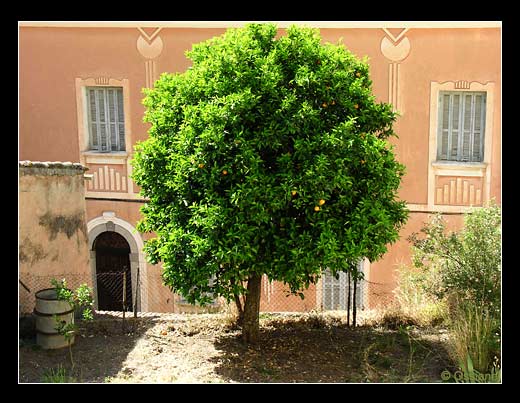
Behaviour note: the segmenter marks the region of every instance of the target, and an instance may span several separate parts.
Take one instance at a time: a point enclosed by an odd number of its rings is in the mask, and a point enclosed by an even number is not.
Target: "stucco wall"
[[[142,88],[147,87],[147,76],[157,79],[162,72],[183,72],[191,63],[184,54],[193,44],[223,33],[225,28],[176,28],[148,29],[150,36],[143,40],[145,34],[136,28],[81,27],[73,28],[24,26],[20,31],[20,153],[22,159],[59,160],[80,161],[80,147],[78,143],[77,100],[74,79],[81,78],[109,77],[116,79],[128,79],[129,108],[124,112],[130,114],[131,128],[129,139],[132,144],[147,137],[148,125],[141,120],[144,112]],[[374,93],[378,101],[395,101],[389,92],[391,88],[395,88],[400,116],[395,126],[399,138],[393,140],[399,160],[407,167],[400,196],[409,203],[426,204],[427,200],[430,83],[464,80],[470,82],[495,83],[495,116],[492,133],[485,134],[493,137],[491,177],[490,182],[491,194],[500,204],[501,158],[500,152],[501,68],[501,28],[412,28],[406,31],[377,28],[321,28],[322,41],[336,43],[340,40],[358,57],[368,57]],[[406,41],[409,45],[408,52],[402,52],[403,59],[395,61],[388,59],[382,49],[384,39],[394,47],[394,37],[396,50]],[[400,65],[392,85],[391,65]],[[50,138],[54,146],[48,147]],[[147,64],[153,61],[153,69]],[[42,135],[32,136],[37,131]]]
[[[85,214],[84,177],[85,168],[79,164],[65,163],[46,163],[23,161],[19,163],[19,278],[29,288],[30,292],[20,286],[20,303],[22,312],[31,312],[34,307],[34,295],[38,290],[51,287],[50,281],[53,277],[57,279],[65,278],[70,287],[76,287],[81,283],[91,284]]]
[[[86,189],[87,219],[91,220],[110,211],[133,227],[140,218],[138,189],[128,179],[131,174],[132,145],[147,138],[148,124],[143,122],[142,88],[151,87],[162,72],[184,72],[191,63],[184,54],[193,44],[223,33],[226,29],[218,24],[186,26],[158,22],[154,24],[85,24],[81,26],[27,24],[19,29],[20,93],[20,158],[26,159],[79,161],[90,167],[90,173],[104,179],[104,186],[96,186],[92,180]],[[501,27],[496,24],[444,24],[403,22],[403,27],[388,22],[352,24],[347,22],[336,27],[325,26],[320,29],[323,42],[342,43],[359,58],[368,57],[375,100],[394,104],[400,115],[394,127],[399,138],[391,138],[397,157],[407,168],[398,196],[408,203],[411,213],[409,221],[401,231],[401,238],[395,245],[389,245],[388,252],[382,259],[370,265],[370,291],[378,304],[390,297],[395,284],[395,268],[410,261],[410,246],[405,238],[413,231],[418,231],[430,212],[441,211],[450,214],[463,214],[465,207],[436,202],[436,190],[450,181],[456,186],[457,175],[438,177],[432,168],[431,151],[432,124],[438,112],[432,105],[433,83],[440,85],[450,83],[468,91],[472,85],[493,85],[493,95],[487,108],[493,111],[492,124],[484,135],[492,141],[485,147],[489,155],[484,175],[471,178],[471,183],[480,186],[483,203],[492,197],[501,204]],[[126,97],[125,112],[128,116],[126,155],[95,155],[85,153],[80,144],[82,98],[77,79],[85,85],[109,85],[110,80],[120,80]],[[160,266],[148,265],[150,284],[160,283]],[[263,306],[275,306],[267,298],[275,289],[265,284]],[[170,311],[172,299],[168,293],[159,293],[159,299]],[[462,215],[450,215],[449,227],[454,230],[462,220]],[[467,175],[459,172],[460,179],[469,183]],[[305,293],[315,297],[314,289]],[[386,29],[384,23],[394,26]],[[280,28],[279,36],[286,30]],[[143,241],[149,234],[142,234]]]

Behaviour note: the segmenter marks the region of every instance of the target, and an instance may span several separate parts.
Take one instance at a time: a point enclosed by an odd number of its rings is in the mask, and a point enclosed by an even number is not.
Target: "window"
[[[219,304],[217,297],[211,292],[206,292],[202,294],[209,297],[213,300],[207,305],[211,306],[215,306]],[[188,300],[181,295],[179,295],[178,303],[181,304],[189,304]],[[211,287],[215,284],[216,280],[216,276],[212,275],[207,284]],[[197,305],[199,304],[194,304]]]
[[[333,276],[330,270],[326,269],[323,274],[322,279],[322,292],[323,310],[346,310],[348,306],[348,274],[344,272],[339,272],[337,278]],[[356,286],[356,306],[361,309],[363,309],[364,293],[364,280],[358,280]],[[350,284],[351,292],[351,304],[354,296],[354,282],[351,278]],[[363,270],[363,262],[361,261],[358,265],[358,270],[362,272]]]
[[[89,144],[89,150],[104,152],[108,152],[125,151],[125,129],[124,118],[123,95],[123,89],[119,87],[86,87],[88,118]]]
[[[467,162],[482,162],[484,155],[485,115],[486,115],[486,92],[467,92],[463,91],[451,92],[441,91],[439,94],[439,118],[437,152],[437,160]]]

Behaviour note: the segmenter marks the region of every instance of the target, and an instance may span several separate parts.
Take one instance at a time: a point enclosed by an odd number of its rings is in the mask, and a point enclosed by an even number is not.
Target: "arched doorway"
[[[131,249],[129,244],[123,236],[113,231],[106,231],[98,235],[95,239],[93,245],[93,250],[95,251],[96,271],[96,278],[98,305],[99,310],[119,311],[126,310],[132,310],[132,287],[130,257]]]
[[[138,312],[143,312],[149,309],[148,299],[147,274],[147,266],[145,257],[143,251],[144,243],[136,228],[126,221],[116,216],[115,212],[105,211],[101,215],[90,220],[87,224],[89,242],[90,258],[90,264],[92,276],[92,282],[94,290],[94,310],[101,310],[98,303],[97,281],[96,252],[94,247],[94,243],[99,235],[105,232],[114,232],[122,236],[126,241],[130,248],[130,262],[132,293],[133,300]]]

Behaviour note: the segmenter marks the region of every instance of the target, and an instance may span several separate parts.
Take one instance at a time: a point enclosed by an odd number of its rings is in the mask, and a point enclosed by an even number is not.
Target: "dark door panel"
[[[94,244],[94,248],[96,252],[96,270],[97,284],[98,310],[104,310],[119,311],[123,310],[123,273],[126,273],[126,293],[125,310],[131,310],[132,304],[131,274],[129,257],[130,251],[129,245],[123,237],[115,232],[106,232],[99,235]]]

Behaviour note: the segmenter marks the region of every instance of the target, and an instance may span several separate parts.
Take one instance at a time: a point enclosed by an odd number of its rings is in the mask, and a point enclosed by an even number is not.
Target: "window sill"
[[[483,177],[485,173],[487,167],[487,163],[477,162],[470,162],[448,161],[433,161],[431,165],[436,175],[447,176],[474,176]]]
[[[438,160],[436,161],[432,161],[432,166],[449,167],[457,166],[458,167],[480,168],[484,168],[488,165],[487,164],[483,162],[470,162],[452,161],[448,161]]]
[[[85,151],[84,151],[82,155],[86,163],[103,164],[124,164],[128,158],[128,154],[126,151],[110,152]]]

